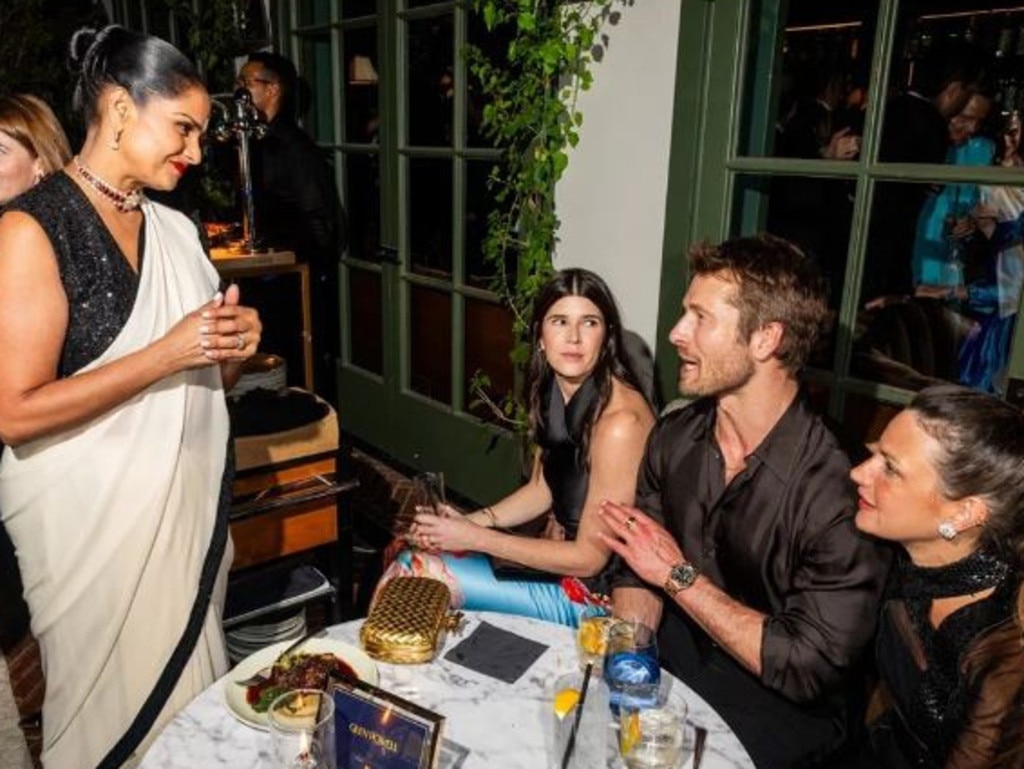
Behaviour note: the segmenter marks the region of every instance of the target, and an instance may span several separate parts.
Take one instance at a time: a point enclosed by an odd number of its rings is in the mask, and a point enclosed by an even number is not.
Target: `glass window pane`
[[[878,3],[824,3],[819,0],[792,0],[776,26],[754,23],[751,28],[745,91],[746,114],[739,150],[744,155],[813,158],[852,159],[858,154],[878,10]],[[757,9],[768,16],[767,10]]]
[[[488,183],[489,176],[494,164],[489,161],[468,161],[466,167],[466,211],[464,219],[465,235],[465,283],[480,288],[491,288],[495,274],[495,267],[485,260],[483,248],[489,225],[488,218],[497,205],[494,194]],[[505,260],[505,270],[507,275],[514,277],[516,269],[516,252],[510,248]]]
[[[933,185],[890,183],[878,185],[868,243],[853,373],[860,377],[915,390],[938,381],[953,381],[992,392],[1002,392],[1024,273],[1024,255],[1021,251],[1020,217],[1024,210],[1024,192],[1018,188],[963,184]]]
[[[410,389],[439,402],[451,404],[451,334],[452,330],[451,297],[447,292],[415,285],[409,285],[410,304],[408,337],[410,354]]]
[[[377,0],[341,0],[341,13],[345,19],[361,16],[372,15],[377,12]]]
[[[941,0],[922,0],[902,6],[891,62],[890,89],[894,96],[887,102],[879,154],[881,160],[896,162],[961,163],[964,146],[994,139],[1000,113],[1007,114],[1022,107],[1021,85],[1024,80],[1024,9],[999,7],[991,2],[960,2],[952,14],[948,3]]]
[[[300,79],[296,101],[300,120],[307,131],[319,143],[333,143],[333,133],[332,96],[333,91],[331,60],[331,47],[329,35],[325,32],[312,35],[303,35],[300,39]]]
[[[350,337],[351,364],[379,375],[383,373],[382,289],[380,273],[351,267],[348,272],[349,288],[348,305],[350,309],[349,327],[352,331]]]
[[[510,311],[504,306],[467,297],[465,305],[465,370],[467,379],[464,385],[464,398],[469,412],[486,421],[499,422],[499,418],[493,408],[501,408],[506,397],[511,394],[513,386],[513,371],[510,355],[514,342],[512,333],[513,319]],[[486,376],[489,380],[486,396],[493,406],[482,402],[473,404],[481,399],[479,394],[471,391],[470,384],[477,374]]]
[[[733,232],[737,235],[748,235],[764,231],[786,238],[814,257],[827,283],[830,309],[838,316],[842,299],[854,201],[854,184],[851,180],[780,176],[776,177],[742,176],[737,180],[736,205]],[[836,329],[833,323],[812,355],[811,365],[829,370],[833,368]]]
[[[370,261],[379,261],[378,249],[380,244],[380,195],[379,156],[375,154],[356,154],[348,153],[346,157],[346,186],[344,200],[348,220],[349,248],[349,256]]]
[[[380,123],[379,102],[379,62],[377,54],[377,30],[375,26],[347,30],[344,34],[345,76],[345,141],[352,143],[377,143]]]
[[[443,278],[450,278],[452,267],[452,161],[444,159],[410,158],[408,162],[409,174],[409,239],[411,255],[410,269],[415,272]]]
[[[468,40],[470,44],[480,49],[483,56],[492,63],[506,64],[508,46],[512,38],[513,25],[502,25],[491,31],[487,30],[480,15],[472,12],[469,16]],[[467,130],[466,139],[468,145],[489,147],[493,144],[485,138],[481,132],[481,124],[484,108],[488,101],[481,92],[479,83],[470,75],[467,97]]]
[[[408,144],[412,146],[452,146],[452,136],[454,93],[454,65],[453,19],[450,15],[407,22],[408,46],[407,94]]]
[[[298,25],[303,26],[326,23],[330,22],[330,0],[302,0],[296,4],[298,9]]]

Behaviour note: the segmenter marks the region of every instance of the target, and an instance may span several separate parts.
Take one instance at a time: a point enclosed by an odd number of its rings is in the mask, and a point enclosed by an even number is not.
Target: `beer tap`
[[[212,96],[212,102],[220,108],[219,116],[209,132],[216,141],[224,143],[234,140],[237,144],[239,164],[239,185],[243,200],[242,217],[244,251],[252,253],[263,249],[258,237],[252,186],[252,176],[250,158],[250,141],[262,139],[267,131],[267,124],[260,118],[248,89],[241,87],[228,97],[225,93]]]

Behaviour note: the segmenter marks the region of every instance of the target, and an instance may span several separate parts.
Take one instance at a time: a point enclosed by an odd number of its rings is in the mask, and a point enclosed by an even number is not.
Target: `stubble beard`
[[[709,365],[707,361],[702,361],[698,366],[699,377],[693,386],[687,386],[681,375],[679,379],[679,391],[681,396],[685,398],[720,397],[737,391],[746,385],[753,376],[755,369],[753,360],[746,356],[736,356],[735,360],[726,358],[716,364]]]

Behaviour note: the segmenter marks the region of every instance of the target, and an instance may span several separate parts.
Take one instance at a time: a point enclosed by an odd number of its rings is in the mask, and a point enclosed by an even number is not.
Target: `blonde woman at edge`
[[[39,98],[24,93],[0,97],[0,210],[14,198],[39,183],[42,179],[59,170],[70,160],[71,154],[66,136],[50,107]],[[0,754],[7,757],[10,769],[31,769],[32,764],[23,734],[18,724],[18,713],[11,689],[6,659],[0,654]],[[13,591],[2,598],[3,606],[0,610],[0,623],[20,626],[26,621],[20,595],[15,600],[13,589],[21,589],[13,552],[5,532],[0,532],[3,544],[0,548],[0,569],[5,591],[10,587]],[[3,636],[12,629],[4,627]]]
[[[12,202],[0,218],[0,359],[9,362],[0,369],[0,437],[8,444],[0,464],[0,513],[16,549],[34,634],[39,641],[47,684],[43,707],[42,763],[46,769],[88,769],[132,766],[164,723],[227,669],[220,619],[227,570],[232,554],[225,521],[231,481],[228,418],[224,394],[261,340],[258,313],[240,305],[237,286],[218,292],[219,280],[188,217],[146,199],[142,189],[171,190],[201,157],[200,140],[209,119],[210,99],[193,65],[166,41],[112,26],[99,31],[81,30],[71,39],[71,70],[79,72],[74,101],[88,129],[83,147],[69,165]]]

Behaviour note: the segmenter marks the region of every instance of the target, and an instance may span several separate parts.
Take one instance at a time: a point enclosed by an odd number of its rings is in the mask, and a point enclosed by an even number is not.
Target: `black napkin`
[[[470,635],[455,646],[445,655],[446,659],[483,674],[493,677],[510,684],[516,681],[548,647],[544,644],[524,638],[516,634],[482,621]]]

